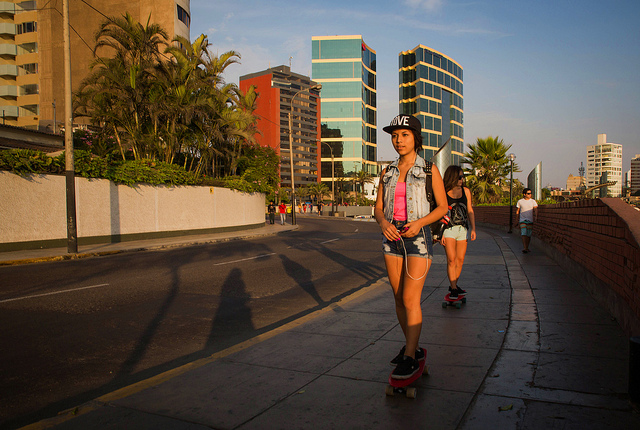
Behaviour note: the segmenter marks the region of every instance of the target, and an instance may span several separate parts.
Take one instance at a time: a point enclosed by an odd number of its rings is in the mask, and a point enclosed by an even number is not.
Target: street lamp
[[[335,215],[336,210],[335,205],[336,205],[335,192],[334,168],[334,155],[333,153],[332,146],[327,143],[328,142],[321,142],[328,146],[330,150],[331,154],[332,174],[332,215]]]
[[[291,99],[291,106],[289,114],[289,152],[291,177],[292,197],[292,224],[295,225],[296,223],[295,208],[296,210],[295,187],[294,179],[293,156],[293,117],[292,119],[293,109],[294,105],[293,104],[294,99],[299,93],[315,90],[321,91],[322,85],[320,84],[315,84],[315,85],[300,90],[295,93]]]
[[[513,185],[513,163],[516,158],[515,154],[511,153],[508,156],[508,157],[510,161],[510,209],[509,228],[508,233],[512,233],[513,219],[512,201]]]

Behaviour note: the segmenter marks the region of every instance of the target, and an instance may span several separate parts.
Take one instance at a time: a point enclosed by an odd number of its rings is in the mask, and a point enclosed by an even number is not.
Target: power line
[[[92,5],[88,3],[84,0],[81,0],[82,2],[101,15],[111,21],[112,19],[113,18],[109,17],[96,8]]]
[[[115,22],[113,18],[108,16],[89,3],[85,0],[80,0],[96,12],[101,15],[108,20],[113,23]],[[159,55],[163,57],[167,60],[170,60],[171,58],[167,56],[162,52],[159,52]]]

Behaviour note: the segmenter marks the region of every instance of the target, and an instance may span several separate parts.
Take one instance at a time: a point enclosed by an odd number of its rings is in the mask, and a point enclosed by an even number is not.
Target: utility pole
[[[69,0],[63,0],[63,22],[64,56],[65,94],[65,166],[66,188],[67,224],[67,243],[68,253],[78,253],[77,240],[76,206],[73,143],[72,108],[71,68],[70,47]]]
[[[512,233],[513,219],[513,209],[512,205],[513,191],[513,163],[516,158],[515,154],[511,153],[508,156],[508,157],[510,161],[510,202],[509,209],[510,207],[509,227],[508,234]]]

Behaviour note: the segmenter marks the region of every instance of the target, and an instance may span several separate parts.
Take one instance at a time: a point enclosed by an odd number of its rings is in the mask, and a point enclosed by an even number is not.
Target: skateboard
[[[456,299],[454,299],[450,298],[450,293],[447,293],[442,303],[442,307],[446,309],[448,305],[449,306],[454,306],[458,309],[460,309],[463,303],[466,303],[466,296],[460,296]]]
[[[419,371],[409,379],[393,379],[390,373],[389,380],[389,385],[386,386],[385,392],[387,396],[392,396],[396,393],[405,394],[407,398],[416,398],[417,392],[417,388],[408,386],[424,375],[428,375],[429,373],[428,366],[426,366],[426,359],[427,353],[426,349],[422,348],[424,355],[424,359],[419,361]]]

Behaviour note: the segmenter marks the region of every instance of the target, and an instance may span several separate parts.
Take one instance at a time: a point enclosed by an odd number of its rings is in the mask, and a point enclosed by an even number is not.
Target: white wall
[[[76,178],[76,210],[78,238],[180,231],[193,231],[226,227],[240,227],[264,223],[265,205],[262,193],[248,194],[224,188],[197,186],[181,186],[173,187],[144,185],[128,186],[115,184],[107,180]],[[65,177],[53,175],[31,175],[23,177],[9,172],[0,171],[0,245],[9,243],[66,239],[66,202]]]

